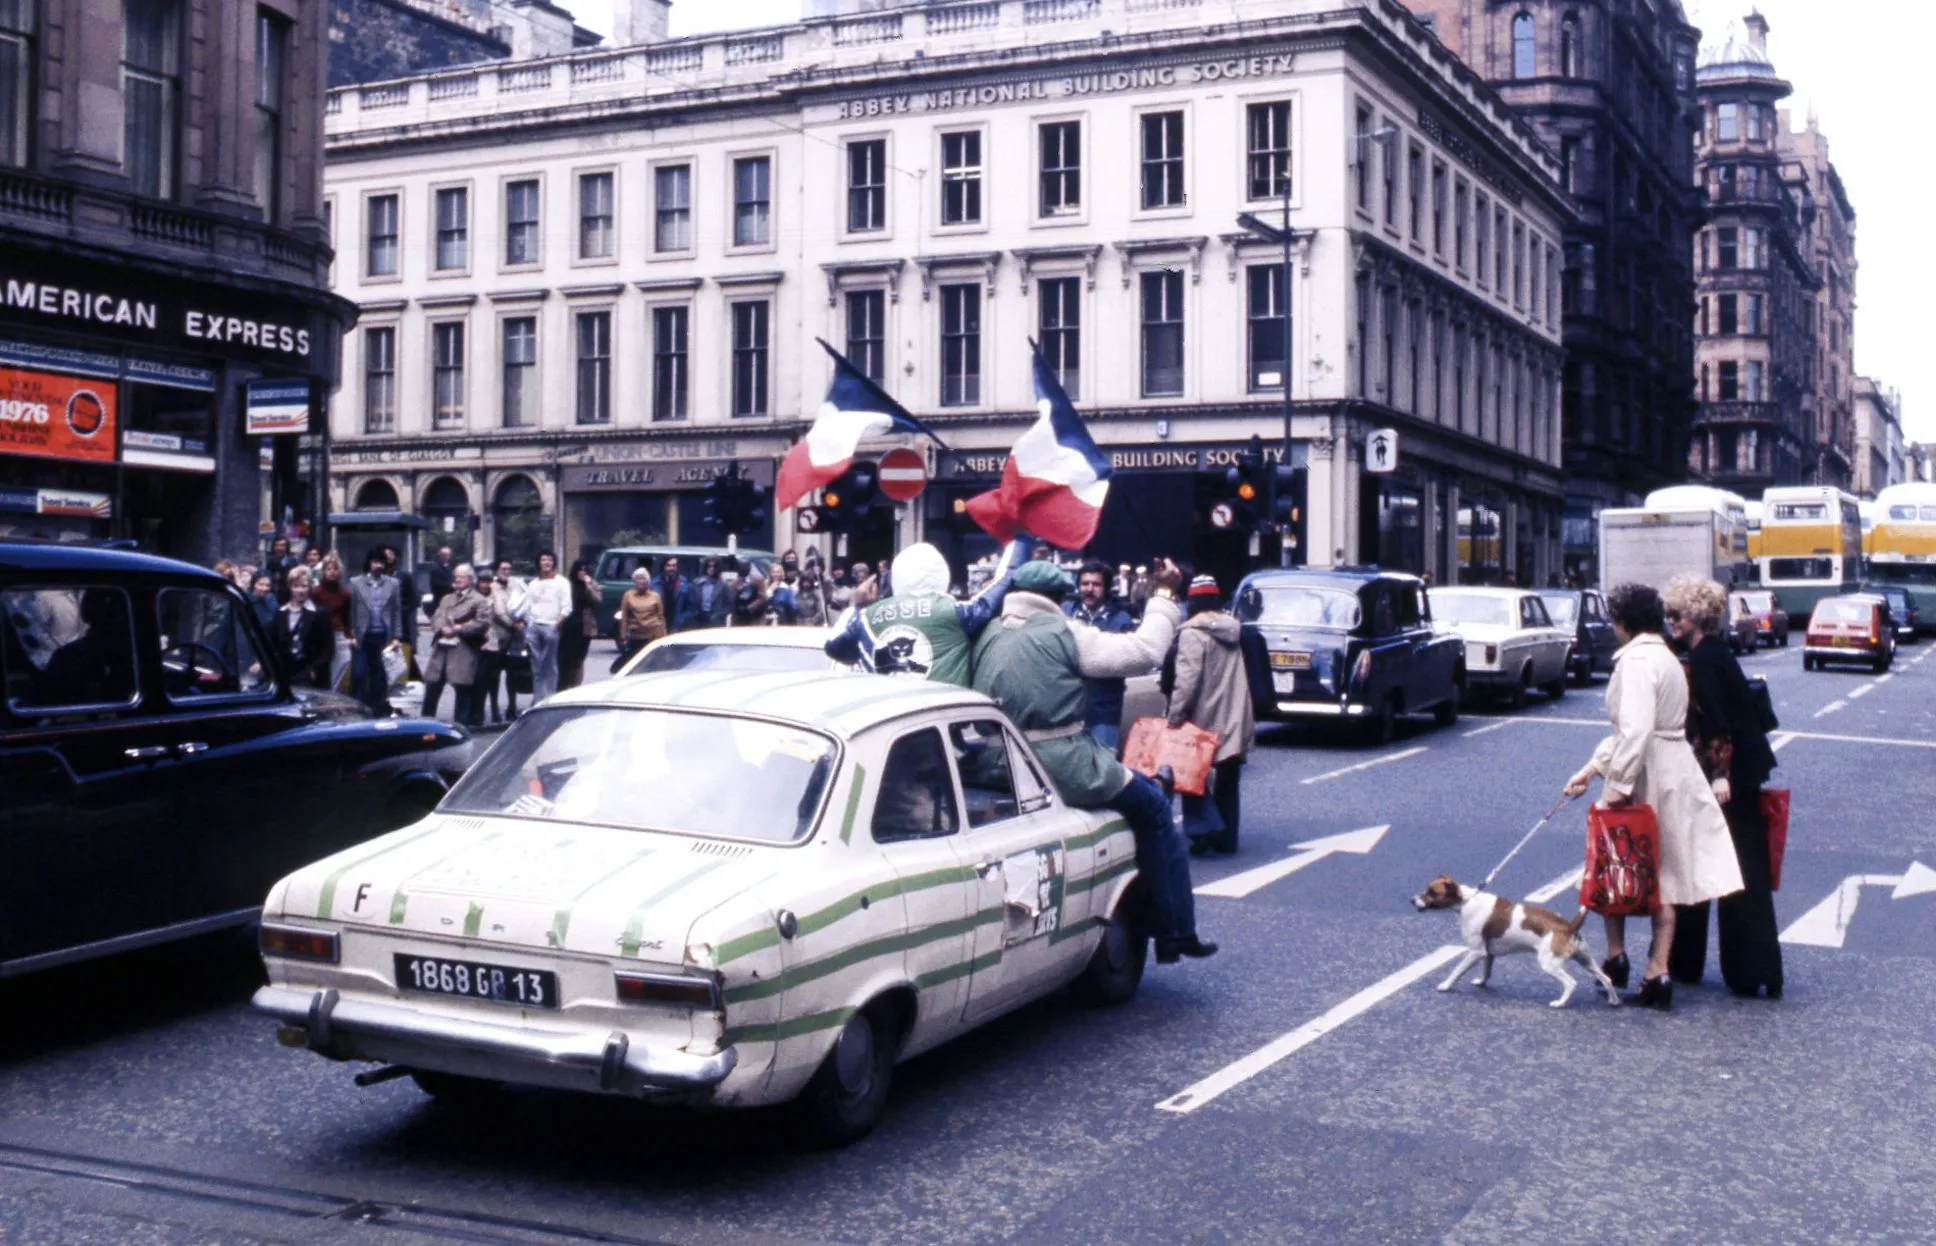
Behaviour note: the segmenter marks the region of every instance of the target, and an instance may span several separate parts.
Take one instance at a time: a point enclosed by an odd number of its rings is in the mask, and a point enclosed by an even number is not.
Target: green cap
[[[1074,586],[1068,574],[1052,563],[1045,560],[1036,560],[1025,563],[1014,572],[1011,587],[1017,591],[1030,592],[1052,597],[1066,595]]]

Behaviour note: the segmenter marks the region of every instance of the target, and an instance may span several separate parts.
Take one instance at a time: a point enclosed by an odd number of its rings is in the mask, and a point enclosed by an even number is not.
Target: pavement
[[[0,1242],[601,1241],[705,1244],[1479,1242],[1641,1237],[1665,1242],[1927,1242],[1936,1227],[1936,876],[1936,643],[1905,648],[1889,677],[1852,669],[1803,673],[1798,646],[1746,660],[1770,680],[1781,721],[1778,780],[1795,794],[1780,918],[1789,935],[1783,1000],[1736,1000],[1715,981],[1677,992],[1672,1012],[1608,1007],[1585,988],[1561,1011],[1546,1007],[1556,988],[1525,956],[1500,960],[1490,988],[1434,992],[1456,933],[1452,915],[1414,913],[1408,899],[1438,872],[1479,880],[1551,804],[1605,729],[1601,685],[1515,711],[1477,707],[1450,730],[1419,720],[1383,749],[1348,744],[1306,727],[1269,727],[1246,774],[1241,853],[1197,862],[1199,897],[1200,924],[1220,955],[1151,971],[1129,1006],[1091,1012],[1057,996],[900,1067],[886,1120],[870,1138],[839,1152],[801,1150],[772,1113],[701,1115],[546,1092],[513,1092],[483,1113],[431,1102],[403,1080],[358,1090],[349,1069],[276,1045],[273,1026],[245,1005],[260,972],[245,945],[217,939],[0,984]],[[1494,889],[1571,912],[1585,809],[1569,805],[1501,874]]]

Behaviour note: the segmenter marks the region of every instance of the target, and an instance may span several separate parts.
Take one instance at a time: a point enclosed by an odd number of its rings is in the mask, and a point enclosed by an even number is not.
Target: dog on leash
[[[1586,913],[1585,908],[1570,922],[1547,909],[1506,899],[1456,882],[1443,874],[1412,900],[1417,910],[1459,909],[1461,934],[1468,951],[1437,989],[1442,992],[1451,990],[1460,976],[1483,959],[1483,966],[1471,985],[1486,987],[1496,956],[1524,952],[1534,953],[1542,970],[1565,985],[1562,994],[1548,1005],[1557,1009],[1566,1005],[1578,983],[1564,966],[1569,960],[1584,966],[1605,994],[1609,1005],[1619,1006],[1619,994],[1578,935]]]

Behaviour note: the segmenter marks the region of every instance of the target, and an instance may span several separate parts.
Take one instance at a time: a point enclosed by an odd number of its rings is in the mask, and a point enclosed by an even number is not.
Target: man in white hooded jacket
[[[1019,541],[1009,543],[995,577],[978,595],[963,603],[949,595],[950,573],[945,559],[933,545],[920,542],[901,551],[891,563],[892,595],[853,612],[844,628],[826,643],[825,650],[832,659],[879,674],[912,675],[969,687],[972,681],[972,643],[1000,611],[1011,580],[1009,569],[1025,549]]]

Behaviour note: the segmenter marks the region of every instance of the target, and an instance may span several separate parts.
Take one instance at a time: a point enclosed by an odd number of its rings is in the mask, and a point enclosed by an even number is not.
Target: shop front
[[[229,284],[193,274],[11,242],[0,260],[0,531],[59,539],[129,538],[148,551],[204,563],[226,556],[254,561],[262,551],[263,459],[288,469],[272,493],[277,500],[296,494],[297,438],[311,427],[321,394],[332,383],[345,304],[324,293],[237,277]],[[270,432],[249,425],[251,387],[280,380],[282,427]]]
[[[727,473],[735,459],[663,459],[643,462],[608,462],[559,467],[559,487],[563,502],[563,546],[568,558],[595,562],[602,550],[621,546],[654,545],[724,546],[727,534],[708,522],[706,500],[711,482]],[[772,457],[738,461],[740,473],[771,492],[777,467]],[[750,549],[774,549],[774,517],[772,505],[760,529],[739,535],[739,544]]]

